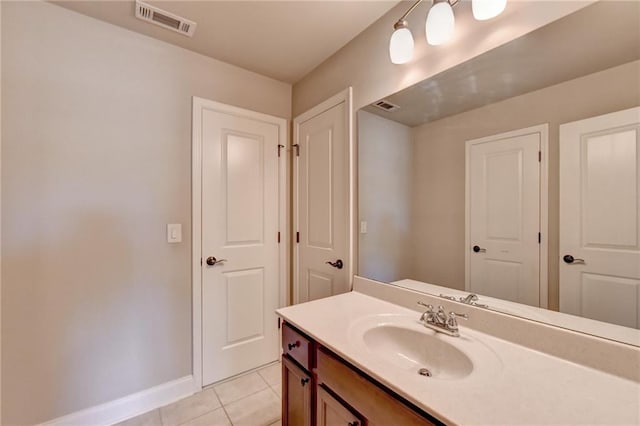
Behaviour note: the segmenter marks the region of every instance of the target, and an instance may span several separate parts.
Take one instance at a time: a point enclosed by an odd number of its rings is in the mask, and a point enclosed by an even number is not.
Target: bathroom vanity
[[[358,112],[357,214],[353,224],[358,274],[369,279],[354,277],[352,292],[277,310],[283,321],[283,420],[286,425],[375,424],[545,425],[640,425],[640,212],[638,208],[640,119],[637,78],[640,68],[638,2],[597,2],[579,11],[366,106]],[[450,335],[426,326],[447,326]],[[614,37],[601,44],[601,33]]]
[[[494,424],[638,424],[640,420],[640,386],[634,372],[640,359],[639,349],[617,344],[528,321],[356,277],[353,292],[277,310],[284,322],[282,327],[283,363],[283,424],[287,425]],[[553,341],[559,331],[586,341],[577,341],[576,346],[599,344],[610,359],[606,364],[626,364],[628,369],[616,373],[604,364],[602,370],[585,365],[568,347],[565,357],[515,343],[509,337],[509,330],[541,340]],[[459,338],[425,328],[419,319],[425,308],[416,303],[443,304],[446,310],[468,315],[470,319],[459,327]]]
[[[282,330],[283,354],[282,360],[283,372],[283,424],[298,425],[332,425],[341,424],[353,426],[369,424],[435,425],[441,423],[365,373],[324,346],[285,322]]]

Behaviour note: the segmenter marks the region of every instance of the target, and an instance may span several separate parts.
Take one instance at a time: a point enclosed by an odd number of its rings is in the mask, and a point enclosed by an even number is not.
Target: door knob
[[[228,261],[226,259],[222,259],[218,260],[213,256],[211,256],[206,259],[206,261],[207,265],[212,266],[213,266],[219,263]]]
[[[330,265],[338,269],[342,269],[344,265],[343,266],[343,261],[340,259],[339,259],[334,262],[327,261],[325,263]]]
[[[484,248],[479,247],[478,245],[474,245],[472,249],[475,253],[482,252],[486,252],[486,249]]]
[[[563,257],[563,261],[568,264],[585,264],[585,263],[584,259],[574,258],[572,255],[568,254],[564,256]]]

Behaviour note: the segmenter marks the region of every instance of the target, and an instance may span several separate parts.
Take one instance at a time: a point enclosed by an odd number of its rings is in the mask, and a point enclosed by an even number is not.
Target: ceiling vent
[[[197,24],[194,22],[140,1],[136,0],[135,5],[135,16],[140,19],[187,36],[192,37],[195,31]]]
[[[385,111],[390,112],[394,111],[400,108],[400,106],[391,103],[385,100],[382,100],[372,104],[376,107]]]

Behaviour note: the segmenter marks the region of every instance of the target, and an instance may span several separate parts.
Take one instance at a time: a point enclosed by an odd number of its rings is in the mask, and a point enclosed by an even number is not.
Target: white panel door
[[[279,129],[277,125],[238,115],[233,115],[206,108],[202,110],[201,138],[202,142],[202,357],[203,386],[278,359],[279,342],[275,310],[280,306],[280,281],[278,236],[279,226],[279,159],[278,155]]]
[[[560,311],[634,328],[640,328],[640,107],[560,125]]]
[[[297,124],[297,138],[294,185],[295,197],[295,230],[296,258],[294,286],[294,302],[303,302],[317,299],[348,291],[349,280],[349,161],[348,130],[346,120],[345,101],[334,106]]]
[[[521,135],[509,136],[499,135],[492,138],[485,138],[480,142],[469,142],[467,154],[468,234],[468,291],[479,294],[540,307],[540,246],[539,242],[540,222],[540,168],[539,153],[541,149],[541,133],[526,133]]]

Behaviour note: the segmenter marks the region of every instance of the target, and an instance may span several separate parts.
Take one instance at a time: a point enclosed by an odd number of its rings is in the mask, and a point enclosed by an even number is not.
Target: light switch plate
[[[182,229],[181,224],[168,224],[167,227],[167,242],[170,243],[178,243],[182,242]]]
[[[367,222],[365,221],[361,221],[360,224],[360,233],[363,234],[367,234]]]

